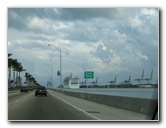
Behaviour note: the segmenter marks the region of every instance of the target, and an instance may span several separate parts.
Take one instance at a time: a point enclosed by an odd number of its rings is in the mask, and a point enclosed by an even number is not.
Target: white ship
[[[71,75],[69,77],[65,77],[64,81],[63,82],[63,88],[65,88],[76,89],[80,87],[79,84],[79,78],[75,76],[72,75],[72,72]]]

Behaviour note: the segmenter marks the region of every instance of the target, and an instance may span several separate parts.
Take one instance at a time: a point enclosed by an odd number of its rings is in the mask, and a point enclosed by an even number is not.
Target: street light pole
[[[61,49],[57,47],[52,44],[48,44],[48,46],[52,46],[58,50],[59,50],[60,54],[60,86],[62,86],[62,61],[61,57],[62,59],[61,54]]]
[[[48,65],[51,69],[51,81],[53,85],[53,67],[51,65],[47,64],[44,65]]]
[[[48,71],[44,71],[47,72],[49,77],[48,78],[47,83],[47,87],[49,87],[49,83],[51,79],[50,80],[51,76],[50,73]]]
[[[60,84],[62,87],[62,67],[61,54],[61,48],[60,50]]]

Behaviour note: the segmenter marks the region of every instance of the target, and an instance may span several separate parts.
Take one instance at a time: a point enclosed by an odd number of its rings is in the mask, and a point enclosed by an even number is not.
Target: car
[[[28,87],[24,86],[23,87],[22,86],[20,90],[21,94],[23,92],[28,92],[29,91]]]
[[[32,90],[33,92],[33,86],[29,86],[28,89],[28,90]]]
[[[38,86],[37,88],[36,86],[35,92],[35,96],[39,95],[43,95],[47,96],[47,89],[43,86]]]

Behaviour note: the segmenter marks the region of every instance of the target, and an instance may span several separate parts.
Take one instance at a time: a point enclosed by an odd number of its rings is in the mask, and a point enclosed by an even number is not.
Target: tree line
[[[20,73],[24,71],[26,71],[26,69],[24,69],[22,63],[18,62],[18,60],[16,59],[11,58],[12,54],[10,53],[8,53],[8,86],[9,88],[14,87],[20,87],[22,86],[20,80]],[[24,84],[26,84],[28,86],[32,86],[39,85],[36,80],[32,75],[27,72],[25,72],[24,78],[25,76],[25,80]],[[11,77],[12,75],[13,72],[13,77]]]

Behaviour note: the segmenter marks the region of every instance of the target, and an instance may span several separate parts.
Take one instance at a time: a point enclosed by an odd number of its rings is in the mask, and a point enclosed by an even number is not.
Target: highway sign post
[[[87,79],[93,79],[94,78],[94,72],[93,71],[84,71],[84,77],[87,80]],[[88,93],[88,84],[87,84],[87,93]],[[87,82],[87,83],[89,83]]]

